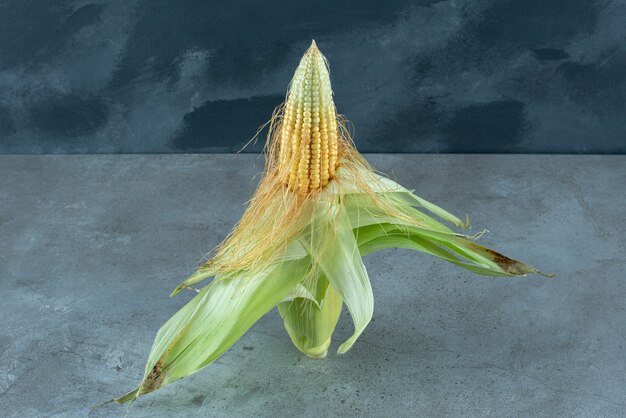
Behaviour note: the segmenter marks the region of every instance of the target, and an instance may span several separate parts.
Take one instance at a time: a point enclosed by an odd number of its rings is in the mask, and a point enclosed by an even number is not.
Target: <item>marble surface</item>
[[[616,416],[626,415],[626,194],[626,156],[370,155],[366,156],[377,168],[428,199],[461,216],[468,212],[474,230],[490,229],[481,242],[553,274],[557,277],[495,278],[477,276],[426,255],[403,250],[386,250],[365,257],[375,296],[375,317],[351,351],[338,357],[334,351],[352,332],[351,320],[344,310],[328,358],[311,361],[292,346],[275,309],[265,316],[223,356],[203,371],[138,400],[129,410],[129,417],[280,416]],[[254,186],[253,175],[261,170],[262,160],[253,155],[148,155],[0,156],[0,381],[1,415],[8,417],[87,417],[124,416],[126,407],[111,404],[95,410],[91,406],[129,390],[137,384],[157,329],[193,295],[184,293],[170,299],[169,292],[194,269],[203,254],[220,242],[239,218]]]

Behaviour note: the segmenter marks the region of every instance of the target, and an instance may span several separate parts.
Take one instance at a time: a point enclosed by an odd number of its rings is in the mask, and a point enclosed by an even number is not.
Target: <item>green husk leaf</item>
[[[519,261],[512,259],[486,247],[480,245],[465,237],[411,226],[385,223],[386,224],[370,225],[355,229],[354,232],[362,255],[386,248],[408,248],[431,254],[477,274],[493,276],[521,276],[531,273],[535,273],[549,276]]]
[[[405,215],[410,218],[412,222],[398,218],[396,214],[391,214],[373,203],[370,196],[363,194],[358,194],[348,195],[344,197],[344,202],[348,216],[353,228],[374,224],[387,223],[391,223],[411,225],[416,223],[425,228],[443,232],[454,233],[451,229],[419,210],[411,206],[397,194],[390,193],[382,195],[391,206],[400,213]]]
[[[157,335],[148,359],[144,375],[135,397],[150,392],[196,372],[209,364],[216,359],[242,336],[257,320],[280,302],[304,276],[310,267],[310,258],[303,259],[276,264],[262,272],[243,274],[227,279],[214,281],[207,286],[162,326]],[[128,394],[115,400],[121,403],[132,399],[132,395]]]
[[[177,294],[181,291],[199,282],[211,277],[216,274],[210,270],[199,269],[181,283],[171,292],[170,297],[171,297]]]
[[[215,272],[209,267],[202,266],[189,277],[178,285],[169,296],[171,297],[179,293],[180,291],[215,275]],[[304,247],[297,241],[287,247],[281,257],[276,257],[276,263],[280,263],[287,261],[297,260],[306,257],[307,253]]]
[[[313,260],[321,269],[347,306],[353,320],[355,330],[353,335],[339,347],[338,353],[342,354],[349,350],[356,340],[366,327],[371,319],[373,312],[373,296],[370,282],[353,234],[349,218],[343,206],[338,204],[328,205],[320,204],[312,225],[310,238],[304,237],[301,241],[309,251]]]
[[[383,176],[377,175],[379,185],[382,185],[377,192],[380,193],[386,193],[391,192],[400,196],[413,206],[421,207],[449,223],[456,226],[461,229],[469,229],[469,221],[466,215],[466,221],[464,222],[457,217],[438,206],[414,194],[412,190],[407,189],[395,182]]]
[[[315,294],[312,299],[308,298],[295,298],[291,301],[278,304],[278,310],[284,322],[285,327],[294,345],[302,352],[311,358],[322,358],[326,356],[331,339],[342,309],[343,301],[323,274],[318,274],[316,278],[309,284],[315,288],[307,291],[309,295]]]
[[[422,208],[428,211],[447,222],[461,229],[469,229],[469,221],[466,215],[466,219],[463,223],[459,218],[436,205],[414,194],[413,191],[405,188],[389,178],[373,173],[369,173],[361,172],[360,176],[364,179],[368,179],[368,185],[370,189],[376,193],[395,196],[410,205]],[[346,181],[341,183],[341,187],[329,188],[331,193],[342,194],[364,194],[364,192],[357,187],[358,182],[354,181],[345,173]]]
[[[292,302],[297,299],[304,299],[310,301],[316,305],[318,309],[320,308],[319,303],[314,294],[312,294],[310,290],[302,284],[298,283],[280,302],[281,304],[286,303]]]
[[[431,254],[478,274],[502,276],[519,276],[534,273],[550,276],[534,268],[474,242],[482,232],[474,236],[469,236],[456,233],[410,205],[420,199],[406,192],[397,192],[401,187],[389,179],[375,182],[379,190],[388,190],[382,194],[394,210],[406,216],[402,217],[385,210],[375,203],[369,195],[363,193],[359,194],[347,195],[344,200],[349,218],[359,245],[359,249],[363,255],[383,248],[409,248]],[[442,216],[448,216],[432,206],[428,206],[431,212],[436,211]],[[414,219],[413,224],[405,219],[407,215]]]

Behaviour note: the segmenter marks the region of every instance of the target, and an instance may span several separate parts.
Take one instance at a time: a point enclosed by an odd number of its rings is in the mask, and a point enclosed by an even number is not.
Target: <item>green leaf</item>
[[[302,285],[299,285],[307,291],[304,298],[297,297],[288,302],[284,302],[278,305],[278,310],[284,322],[285,327],[294,345],[302,352],[311,358],[322,358],[326,356],[331,339],[342,309],[343,302],[337,292],[323,274],[314,274],[313,280],[305,279],[311,290]]]
[[[199,269],[175,288],[170,295],[170,297],[179,293],[180,291],[206,279],[214,276],[215,272],[208,267],[201,266]],[[306,257],[307,253],[303,246],[297,241],[287,247],[282,255],[273,257],[276,259],[275,263],[281,263],[285,261],[297,260]],[[229,274],[229,277],[238,274],[237,272]]]
[[[320,308],[319,303],[315,296],[305,286],[299,283],[279,302],[282,304],[291,302],[297,299],[304,299],[310,301],[317,306],[318,310]]]
[[[200,268],[185,280],[178,285],[172,292],[169,297],[171,297],[179,293],[180,291],[208,278],[210,278],[216,274],[212,271],[207,269],[207,270]]]
[[[465,223],[455,216],[436,205],[414,194],[413,191],[405,188],[389,178],[373,173],[367,173],[363,172],[356,175],[362,179],[367,179],[369,188],[376,193],[389,195],[393,195],[402,200],[409,205],[423,208],[438,217],[461,229],[469,229],[469,221],[466,216]],[[353,180],[347,172],[342,171],[343,179],[340,186],[329,188],[329,192],[342,195],[351,194],[366,194],[358,186],[359,182]]]
[[[353,234],[350,220],[343,206],[339,204],[320,204],[312,223],[310,237],[304,237],[300,240],[309,251],[313,260],[322,270],[331,284],[346,304],[353,320],[355,329],[354,334],[338,348],[338,354],[348,351],[366,327],[371,319],[373,312],[373,296],[370,282]]]
[[[143,379],[138,389],[137,396],[150,392],[196,372],[209,364],[216,359],[242,336],[255,322],[288,295],[310,268],[310,257],[303,259],[276,264],[262,272],[242,274],[232,278],[214,281],[206,287],[162,326],[157,335],[148,359]],[[115,401],[122,402],[130,400],[129,396],[123,396]]]
[[[467,237],[404,225],[386,223],[377,225],[370,225],[353,230],[360,250],[363,255],[385,248],[405,248],[417,250],[433,255],[478,274],[496,276],[518,276],[532,273],[545,274],[519,261],[512,259],[486,247],[479,245]]]
[[[442,224],[424,213],[406,203],[403,199],[394,194],[384,194],[380,197],[398,213],[390,213],[374,203],[369,195],[363,194],[346,195],[343,200],[350,221],[353,228],[375,224],[386,223],[394,223],[411,225],[411,222],[401,219],[397,215],[402,214],[426,228],[444,232],[454,233],[451,229]]]

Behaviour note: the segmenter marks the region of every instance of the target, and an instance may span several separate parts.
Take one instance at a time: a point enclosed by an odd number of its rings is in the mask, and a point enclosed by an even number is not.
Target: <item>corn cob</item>
[[[326,186],[335,174],[338,161],[338,141],[337,134],[338,124],[326,61],[314,41],[301,60],[294,77],[287,97],[280,135],[279,161],[281,166],[279,170],[290,190],[303,194],[307,194]]]

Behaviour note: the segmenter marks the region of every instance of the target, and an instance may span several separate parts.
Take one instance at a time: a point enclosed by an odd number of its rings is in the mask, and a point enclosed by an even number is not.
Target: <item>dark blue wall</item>
[[[389,0],[300,2],[296,1],[122,0],[97,3],[62,0],[0,0],[0,153],[171,152],[218,152],[239,150],[269,117],[273,108],[281,102],[296,65],[313,37],[329,60],[338,110],[354,122],[357,146],[363,152],[626,152],[626,0],[429,0],[413,1]]]

